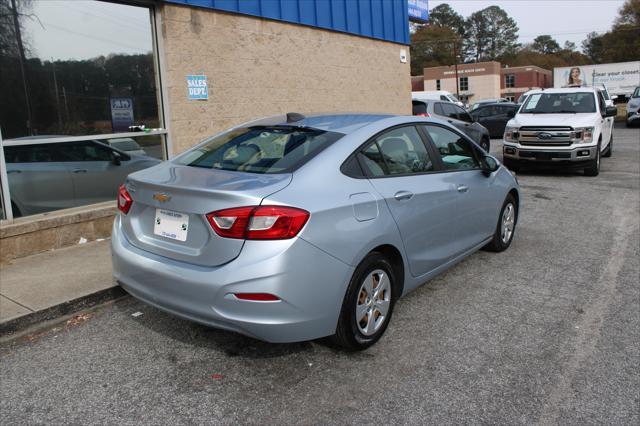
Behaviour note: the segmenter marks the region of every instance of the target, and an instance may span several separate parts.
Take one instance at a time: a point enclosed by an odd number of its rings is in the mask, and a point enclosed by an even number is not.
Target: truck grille
[[[521,145],[540,146],[568,146],[572,144],[575,139],[576,134],[572,127],[562,126],[548,126],[542,127],[524,126],[519,129],[519,135],[518,140]]]

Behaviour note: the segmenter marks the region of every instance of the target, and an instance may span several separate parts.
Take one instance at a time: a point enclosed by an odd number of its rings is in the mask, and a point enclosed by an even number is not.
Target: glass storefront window
[[[38,135],[89,135],[128,131],[129,126],[143,124],[148,128],[160,128],[159,99],[154,64],[151,20],[149,8],[97,1],[0,0],[0,30],[3,35],[0,39],[0,122],[4,139]],[[17,29],[13,17],[13,1],[15,1],[18,24]]]
[[[14,217],[18,217],[115,200],[119,186],[130,173],[158,164],[166,155],[158,72],[153,35],[151,8],[96,0],[0,0],[0,133],[2,137],[9,197],[4,193],[2,215],[11,207]]]

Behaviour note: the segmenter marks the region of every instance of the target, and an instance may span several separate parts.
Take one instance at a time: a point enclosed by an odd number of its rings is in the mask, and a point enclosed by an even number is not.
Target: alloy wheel
[[[357,294],[356,313],[356,323],[359,331],[366,336],[370,336],[376,333],[383,325],[388,317],[391,301],[391,285],[388,274],[384,271],[380,269],[376,269],[367,275],[364,281],[363,281]]]
[[[501,239],[504,244],[508,244],[513,234],[514,229],[515,225],[515,208],[513,204],[509,203],[505,207],[502,215],[501,230]]]

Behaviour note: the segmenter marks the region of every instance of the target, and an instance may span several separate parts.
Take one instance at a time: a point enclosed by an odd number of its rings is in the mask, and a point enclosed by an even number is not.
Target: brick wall
[[[300,112],[354,111],[411,114],[411,85],[409,61],[400,63],[400,49],[409,50],[407,46],[308,27],[245,16],[167,4],[160,6],[162,17],[162,33],[167,71],[163,77],[163,84],[168,88],[169,116],[174,154],[191,147],[201,139],[229,127],[258,117],[295,111]],[[188,101],[187,96],[186,74],[207,74],[209,89],[209,101]]]

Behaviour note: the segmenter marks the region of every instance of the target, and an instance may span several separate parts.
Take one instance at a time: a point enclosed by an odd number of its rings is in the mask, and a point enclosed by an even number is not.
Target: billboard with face
[[[570,67],[554,68],[554,87],[559,88],[566,87],[606,86],[611,95],[630,95],[636,87],[640,85],[640,60],[631,62],[591,65],[583,65]]]

